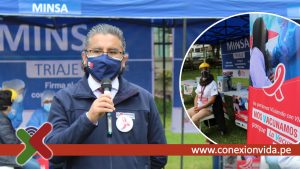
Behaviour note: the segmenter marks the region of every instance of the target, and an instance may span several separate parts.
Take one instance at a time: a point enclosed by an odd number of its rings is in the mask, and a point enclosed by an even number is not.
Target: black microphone
[[[101,82],[101,87],[103,88],[104,92],[104,94],[110,94],[110,92],[112,87],[111,80],[109,79],[103,79]]]
[[[109,94],[111,93],[112,83],[111,85],[111,80],[109,79],[103,79],[101,82],[101,86],[104,91],[104,94]],[[110,138],[112,135],[112,112],[107,112],[107,134]]]

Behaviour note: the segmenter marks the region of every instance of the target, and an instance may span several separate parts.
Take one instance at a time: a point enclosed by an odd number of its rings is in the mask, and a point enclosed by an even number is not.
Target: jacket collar
[[[119,76],[119,89],[113,101],[115,105],[116,105],[129,98],[139,93],[139,92],[138,88],[134,85],[130,83],[125,79],[121,76]],[[75,87],[75,90],[73,96],[76,98],[85,98],[96,99],[96,97],[93,93],[88,84],[87,78],[85,75],[77,84]]]
[[[88,84],[87,76],[85,76],[76,84],[74,93],[73,94],[74,97],[77,98],[92,98],[96,99],[96,97],[93,93],[91,89]]]
[[[121,76],[119,76],[119,89],[113,101],[115,105],[116,105],[129,98],[133,96],[138,94],[139,92],[138,88],[134,85],[130,83],[125,79]]]

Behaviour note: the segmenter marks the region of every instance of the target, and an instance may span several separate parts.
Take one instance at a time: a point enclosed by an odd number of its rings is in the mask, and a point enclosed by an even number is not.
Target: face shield
[[[47,90],[43,91],[41,98],[41,103],[42,105],[46,103],[51,103],[55,94],[55,92],[50,90]]]
[[[50,90],[46,90],[42,93],[41,100],[41,104],[43,108],[45,111],[50,112],[50,110],[53,98],[55,94],[55,92]]]
[[[5,89],[12,89],[16,91],[18,96],[15,100],[15,102],[22,102],[25,94],[25,84],[23,80],[18,79],[14,79],[9,81],[4,81],[2,84],[2,88]]]

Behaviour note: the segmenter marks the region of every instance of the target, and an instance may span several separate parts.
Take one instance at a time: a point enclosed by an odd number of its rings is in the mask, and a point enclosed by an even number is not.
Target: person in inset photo
[[[268,31],[262,17],[259,17],[254,21],[252,33],[253,41],[252,48],[250,54],[250,77],[252,86],[258,88],[265,87],[271,85],[274,79],[274,73],[272,72],[271,57],[267,50],[266,49],[266,44],[268,41]]]
[[[201,119],[212,114],[213,112],[213,105],[218,95],[217,84],[214,80],[214,78],[212,74],[210,74],[209,69],[210,65],[208,63],[204,62],[203,62],[199,67],[201,73],[200,80],[197,85],[197,87],[195,91],[196,95],[194,99],[194,107],[191,108],[187,110],[188,114],[196,126],[199,127],[200,123],[200,119]]]
[[[272,54],[272,65],[275,66],[281,63],[285,65],[287,69],[285,74],[285,78],[286,80],[300,76],[300,41],[299,43],[300,35],[300,29],[299,25],[288,20],[282,19],[278,19],[277,21],[280,26],[280,28],[278,32],[278,37],[276,42],[277,42],[275,46],[271,52]]]

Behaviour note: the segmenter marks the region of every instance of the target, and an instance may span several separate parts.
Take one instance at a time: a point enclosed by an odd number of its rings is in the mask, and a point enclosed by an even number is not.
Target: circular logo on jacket
[[[116,125],[119,131],[124,132],[129,132],[133,127],[133,122],[132,118],[128,117],[130,116],[124,115],[120,115],[117,120],[116,123]]]

